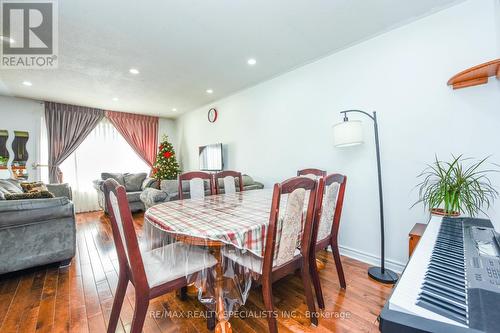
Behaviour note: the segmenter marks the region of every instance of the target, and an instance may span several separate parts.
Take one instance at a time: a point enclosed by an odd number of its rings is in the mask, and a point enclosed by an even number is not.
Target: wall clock
[[[210,108],[208,112],[208,120],[210,123],[214,123],[217,119],[218,115],[218,111],[214,108]]]

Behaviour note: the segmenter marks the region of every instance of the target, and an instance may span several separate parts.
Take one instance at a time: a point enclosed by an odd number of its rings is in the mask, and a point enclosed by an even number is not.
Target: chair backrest
[[[104,183],[104,190],[106,202],[109,211],[114,241],[118,256],[120,266],[120,270],[124,270],[135,287],[149,288],[136,233],[133,224],[133,220],[127,198],[125,188],[113,179],[107,179]]]
[[[239,185],[239,192],[243,191],[243,185],[242,174],[239,172],[228,170],[224,171],[214,174],[214,183],[215,189],[217,194],[220,194],[221,190],[219,183],[219,179],[223,179],[224,191],[225,194],[232,194],[236,193],[236,189],[235,180],[238,179]]]
[[[318,181],[303,177],[294,177],[274,186],[270,218],[265,244],[265,248],[263,266],[262,270],[265,275],[272,271],[273,264],[281,265],[292,260],[298,245],[297,241],[300,234],[300,251],[304,257],[308,257],[310,249],[314,218],[315,208],[315,200],[317,193]],[[282,195],[288,195],[285,211],[280,216],[280,203]],[[304,204],[307,194],[309,190],[309,199],[304,220]]]
[[[214,192],[212,181],[212,175],[208,173],[199,171],[194,171],[192,172],[187,172],[179,175],[178,180],[179,182],[178,187],[178,191],[179,199],[183,200],[183,187],[182,185],[183,181],[189,181],[189,186],[190,198],[195,199],[201,199],[205,197],[205,180],[209,180],[209,189],[210,195],[213,195],[215,191]]]
[[[318,242],[330,237],[335,241],[337,241],[338,233],[340,222],[347,179],[347,176],[339,174],[330,174],[324,178],[324,189],[319,189],[316,201],[316,218],[315,226],[316,230],[313,230],[314,245]]]
[[[305,168],[307,169],[298,170],[297,172],[297,176],[304,176],[309,177],[313,179],[321,178],[326,176],[327,174],[327,172],[323,170],[312,168]]]

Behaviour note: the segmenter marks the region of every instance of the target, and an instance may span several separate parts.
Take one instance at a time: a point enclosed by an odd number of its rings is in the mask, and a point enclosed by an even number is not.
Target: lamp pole
[[[372,115],[362,110],[348,110],[340,112],[344,117],[343,121],[348,121],[347,113],[361,113],[373,120],[376,151],[378,178],[379,206],[380,225],[381,235],[381,263],[380,267],[370,267],[367,274],[372,278],[383,283],[394,284],[398,279],[398,275],[394,272],[385,268],[385,236],[384,221],[383,200],[382,181],[381,172],[380,149],[377,118],[375,110]]]

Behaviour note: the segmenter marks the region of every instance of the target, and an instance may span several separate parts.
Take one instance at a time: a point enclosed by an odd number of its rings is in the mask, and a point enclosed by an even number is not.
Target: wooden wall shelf
[[[487,83],[490,76],[496,76],[497,79],[500,79],[500,58],[492,61],[478,65],[463,71],[457,74],[450,79],[447,83],[448,85],[453,86],[453,89],[458,89]]]

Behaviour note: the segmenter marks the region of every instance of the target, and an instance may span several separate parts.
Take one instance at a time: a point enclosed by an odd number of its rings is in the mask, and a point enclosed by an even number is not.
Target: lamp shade
[[[333,125],[334,141],[334,145],[337,147],[346,147],[351,146],[358,145],[363,143],[363,133],[362,122],[356,120],[354,121],[344,121],[340,123]]]

